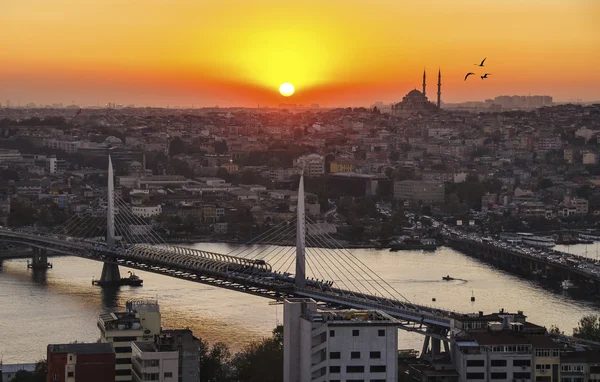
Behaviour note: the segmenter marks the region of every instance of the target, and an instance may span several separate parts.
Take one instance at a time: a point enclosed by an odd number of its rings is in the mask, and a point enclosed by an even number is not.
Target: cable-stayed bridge
[[[34,249],[34,264],[46,266],[48,252],[81,257],[104,262],[101,280],[107,282],[120,280],[119,265],[278,300],[288,297],[309,297],[326,304],[361,309],[377,309],[397,318],[402,329],[426,334],[424,353],[428,350],[431,339],[431,352],[439,351],[440,341],[447,341],[449,333],[454,327],[455,313],[413,303],[369,268],[349,250],[343,248],[315,222],[305,216],[303,178],[300,179],[296,217],[280,223],[247,244],[296,241],[296,246],[241,246],[226,255],[166,243],[147,221],[133,213],[131,208],[114,190],[112,164],[109,157],[108,193],[106,197],[91,204],[87,209],[50,232],[27,232],[5,228],[0,229],[0,241],[20,244]]]

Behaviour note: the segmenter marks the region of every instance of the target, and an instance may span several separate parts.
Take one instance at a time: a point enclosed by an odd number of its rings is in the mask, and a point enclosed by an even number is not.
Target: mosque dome
[[[418,90],[414,89],[415,90],[411,90],[406,96],[407,97],[422,97],[423,95],[423,93]]]

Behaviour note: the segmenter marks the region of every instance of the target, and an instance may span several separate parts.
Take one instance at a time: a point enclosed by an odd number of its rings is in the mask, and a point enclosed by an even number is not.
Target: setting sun
[[[280,92],[283,96],[288,97],[294,94],[294,86],[291,84],[286,82],[281,85],[279,89]]]

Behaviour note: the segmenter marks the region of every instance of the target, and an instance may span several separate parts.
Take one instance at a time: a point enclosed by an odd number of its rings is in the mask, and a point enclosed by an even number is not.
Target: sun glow
[[[293,95],[295,90],[293,85],[287,82],[285,83],[284,83],[280,86],[279,90],[281,94],[282,95],[286,97]]]

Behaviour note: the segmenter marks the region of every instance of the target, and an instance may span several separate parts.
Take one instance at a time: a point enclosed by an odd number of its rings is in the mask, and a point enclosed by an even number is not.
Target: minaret
[[[423,77],[423,90],[422,92],[424,97],[426,97],[426,73],[424,68]]]
[[[438,76],[438,83],[437,102],[437,106],[439,110],[441,107],[441,69],[439,69]]]

